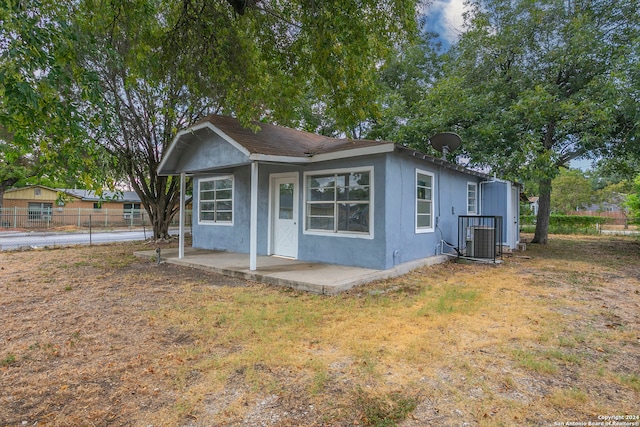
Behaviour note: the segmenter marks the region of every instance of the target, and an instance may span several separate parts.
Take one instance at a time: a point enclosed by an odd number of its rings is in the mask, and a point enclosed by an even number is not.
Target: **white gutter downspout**
[[[250,254],[250,265],[249,269],[254,272],[257,268],[257,237],[258,203],[258,162],[254,160],[251,164],[251,179],[250,202],[250,246],[249,250]]]
[[[179,251],[178,258],[180,259],[184,258],[185,234],[185,229],[184,225],[185,221],[185,204],[186,196],[185,198],[186,186],[186,173],[182,172],[180,175],[180,192],[179,201],[180,205],[179,210]]]

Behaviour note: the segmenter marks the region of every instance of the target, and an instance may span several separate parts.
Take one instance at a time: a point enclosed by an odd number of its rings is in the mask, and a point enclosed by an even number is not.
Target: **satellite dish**
[[[439,133],[430,138],[430,142],[433,148],[442,153],[444,155],[441,157],[445,158],[448,153],[458,148],[461,144],[461,140],[460,136],[455,133],[451,132],[442,132],[444,133]]]

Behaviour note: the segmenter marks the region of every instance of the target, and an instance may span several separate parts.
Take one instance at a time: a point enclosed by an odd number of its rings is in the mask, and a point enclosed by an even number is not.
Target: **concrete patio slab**
[[[327,264],[313,263],[272,256],[258,256],[257,263],[257,269],[253,271],[249,270],[249,255],[229,252],[185,248],[185,255],[183,259],[178,259],[178,248],[161,250],[161,260],[167,263],[220,273],[229,276],[234,277],[321,294],[335,294],[365,283],[399,276],[417,268],[444,262],[450,258],[445,255],[431,257],[398,265],[388,270],[380,270]],[[157,255],[154,250],[134,252],[137,257],[157,259]]]

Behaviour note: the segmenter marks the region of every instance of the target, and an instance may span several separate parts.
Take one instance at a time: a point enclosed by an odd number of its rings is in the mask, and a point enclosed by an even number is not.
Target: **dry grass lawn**
[[[630,423],[640,415],[640,242],[637,238],[552,236],[548,246],[529,245],[526,251],[505,258],[500,266],[452,263],[419,270],[397,279],[373,283],[337,296],[318,296],[134,258],[131,253],[146,247],[140,243],[0,253],[0,426],[44,425],[121,426],[450,426],[551,425],[570,422],[597,422],[608,416],[627,416]]]

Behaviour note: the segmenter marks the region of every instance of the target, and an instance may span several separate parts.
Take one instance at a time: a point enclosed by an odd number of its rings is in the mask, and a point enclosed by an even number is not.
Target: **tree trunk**
[[[539,192],[538,209],[535,233],[531,243],[547,244],[548,240],[548,233],[550,218],[550,213],[551,191],[552,187],[550,178],[543,178],[539,183]]]
[[[154,211],[154,215],[150,215],[150,219],[153,228],[154,240],[166,239],[170,236],[168,230],[172,219],[172,216],[167,215],[166,212],[167,212],[166,207],[158,206],[158,203],[155,204],[157,205],[149,207]]]
[[[153,231],[153,240],[165,239],[169,237],[168,229],[173,218],[178,211],[177,207],[179,204],[179,188],[173,178],[156,175],[155,168],[150,177],[145,182],[143,177],[135,175],[135,169],[131,168],[129,172],[129,178],[133,188],[140,198],[143,206],[148,215]]]

